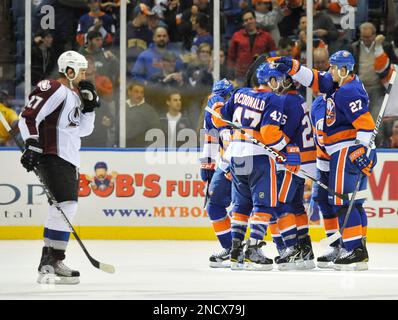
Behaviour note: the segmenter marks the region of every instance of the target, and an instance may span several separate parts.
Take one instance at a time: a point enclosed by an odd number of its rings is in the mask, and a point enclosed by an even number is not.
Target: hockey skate
[[[231,270],[243,270],[244,266],[244,251],[243,253],[244,246],[244,242],[238,239],[232,239],[232,247],[230,257],[230,266]]]
[[[229,249],[223,248],[220,252],[212,254],[209,259],[209,266],[212,268],[230,268],[231,264],[230,258],[231,254],[231,249]]]
[[[260,248],[267,244],[263,241],[257,241],[252,244],[250,240],[248,240],[247,245],[245,250],[244,261],[245,261],[244,268],[245,270],[254,271],[268,271],[273,269],[273,260],[266,257]]]
[[[368,270],[368,257],[367,253],[366,248],[362,247],[358,247],[351,251],[349,251],[342,249],[339,256],[335,259],[333,265],[333,269],[340,271],[363,271]]]
[[[302,244],[299,245],[301,252],[301,261],[296,264],[297,269],[302,270],[310,270],[315,268],[314,258],[314,254],[312,249],[312,245],[311,238],[307,235],[304,240]]]
[[[278,270],[282,271],[295,270],[300,268],[299,266],[305,265],[304,264],[302,257],[302,251],[301,251],[299,246],[295,245],[286,249],[285,253],[279,258],[277,263],[278,269]]]
[[[64,251],[60,250],[56,250],[52,248],[44,246],[41,259],[40,264],[38,269],[39,275],[37,282],[40,284],[63,284],[72,285],[80,283],[79,279],[80,273],[71,269],[64,265],[63,261],[65,257]]]
[[[286,250],[286,248],[282,248],[284,249],[278,249],[277,248],[278,252],[279,255],[274,258],[274,263],[275,261],[276,265],[281,257],[282,256],[285,254]]]
[[[341,250],[340,246],[329,246],[328,250],[322,255],[317,258],[317,267],[323,269],[333,269],[333,262],[338,256]]]

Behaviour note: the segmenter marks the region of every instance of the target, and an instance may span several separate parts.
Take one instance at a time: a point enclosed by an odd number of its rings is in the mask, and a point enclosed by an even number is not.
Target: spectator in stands
[[[306,16],[302,16],[300,19],[299,26],[298,40],[295,44],[292,50],[292,54],[293,58],[298,59],[301,63],[305,64],[306,62],[306,48],[307,34],[306,32],[307,20]],[[323,40],[319,38],[317,38],[314,34],[313,43],[313,49],[320,48],[327,48],[327,46]]]
[[[228,65],[226,55],[226,50],[221,48],[220,51],[220,79],[226,78],[230,80],[234,80],[235,79],[234,70],[228,67]]]
[[[313,33],[314,37],[321,39],[326,44],[330,47],[328,52],[333,52],[337,49],[335,43],[338,38],[338,33],[337,29],[329,15],[320,10],[314,10],[313,15],[314,13],[313,20]]]
[[[194,38],[196,34],[194,30],[194,26],[197,22],[199,14],[203,14],[207,19],[208,25],[206,29],[211,31],[213,15],[212,12],[212,7],[209,0],[194,0],[191,8],[184,10],[181,17],[181,22],[179,26],[179,31],[182,36],[183,45],[186,50],[189,51],[191,47],[193,42],[193,38]]]
[[[193,43],[191,48],[191,52],[196,53],[198,49],[198,48],[202,43],[206,43],[211,45],[212,47],[213,41],[213,37],[209,32],[207,28],[208,28],[208,21],[207,17],[203,14],[199,13],[193,28],[196,33],[195,38],[194,36]]]
[[[243,10],[249,9],[249,1],[235,0],[224,0],[222,10],[225,17],[225,30],[224,41],[229,42],[235,32],[239,31],[242,22],[241,18]]]
[[[31,83],[35,86],[39,82],[44,79],[48,78],[53,70],[56,64],[56,58],[53,51],[53,37],[52,33],[48,30],[40,30],[35,35],[32,49],[31,58],[32,58],[31,65]]]
[[[79,45],[82,46],[86,43],[87,39],[86,40],[87,33],[91,31],[95,31],[100,33],[104,41],[104,45],[107,46],[112,44],[115,32],[115,27],[114,22],[112,17],[101,10],[100,4],[100,0],[88,0],[87,4],[90,10],[89,13],[85,14],[80,18],[77,33],[76,39]]]
[[[369,96],[369,110],[375,120],[384,97],[385,89],[382,82],[386,75],[383,71],[390,72],[390,63],[398,63],[398,60],[390,43],[382,41],[385,39],[379,37],[380,40],[376,44],[376,27],[371,23],[367,22],[360,25],[360,40],[353,43],[351,49],[357,63],[356,63],[354,72],[358,75],[364,85]],[[376,65],[376,55],[380,56],[384,50],[385,58],[380,67]],[[375,66],[379,68],[383,70],[376,70]]]
[[[145,140],[145,134],[152,129],[159,129],[160,127],[159,115],[151,105],[145,101],[145,89],[143,85],[139,83],[133,83],[128,86],[128,92],[127,90],[128,97],[126,109],[126,147],[147,147],[151,142]]]
[[[329,54],[327,49],[325,48],[316,48],[315,50],[314,48],[313,59],[313,65],[314,69],[316,69],[320,71],[328,71],[330,66],[329,63]]]
[[[398,148],[398,120],[395,120],[392,125],[391,131],[391,135],[386,139],[385,138],[381,145],[382,148]]]
[[[153,33],[148,27],[148,20],[149,16],[156,15],[144,4],[138,4],[134,10],[134,15],[132,21],[128,23],[127,28],[127,56],[128,68],[131,68],[137,59],[140,53],[147,49],[153,38]]]
[[[166,29],[162,27],[158,27],[154,33],[153,42],[148,49],[142,52],[139,56],[131,72],[132,78],[137,81],[144,83],[145,85],[152,79],[158,75],[163,73],[162,66],[160,62],[162,57],[167,52],[171,52],[169,45],[169,40],[168,33]],[[176,59],[176,72],[181,72],[183,68],[183,64],[178,56]]]
[[[262,27],[265,31],[269,32],[276,43],[278,43],[280,39],[280,34],[279,29],[277,25],[283,18],[283,14],[281,9],[277,0],[252,0],[255,7],[256,20],[260,27]]]
[[[95,59],[91,56],[86,57],[88,63],[88,67],[86,71],[86,79],[95,84],[97,92],[101,100],[101,108],[97,109],[95,120],[95,127],[93,132],[90,136],[83,138],[82,145],[86,147],[108,147],[112,146],[111,139],[111,131],[115,126],[115,121],[114,110],[112,110],[113,102],[112,100],[113,96],[113,83],[107,76],[96,74]]]
[[[166,141],[166,146],[170,148],[177,147],[181,146],[185,141],[180,141],[184,138],[180,135],[186,136],[181,131],[185,129],[190,129],[191,125],[188,119],[182,112],[182,99],[181,94],[177,91],[172,91],[168,96],[166,102],[168,109],[167,113],[160,116],[160,121],[162,129],[165,135]],[[196,145],[196,138],[193,144]]]
[[[182,42],[182,36],[177,27],[181,24],[182,12],[182,3],[178,0],[171,0],[169,1],[164,1],[167,2],[159,5],[163,8],[163,13],[164,21],[166,24],[169,31],[170,37],[170,42]]]
[[[18,115],[14,110],[10,108],[9,98],[9,94],[6,90],[2,90],[1,92],[0,90],[0,111],[11,128],[17,128],[19,119]],[[8,132],[4,127],[3,125],[0,125],[0,146],[5,146],[14,145],[14,144]]]
[[[281,56],[292,56],[292,51],[294,44],[292,40],[284,38],[280,38],[278,45],[277,50],[270,52],[270,54],[268,54],[272,57]]]
[[[93,58],[97,74],[101,75],[105,75],[111,79],[114,83],[118,75],[115,71],[118,70],[117,58],[115,56],[110,50],[105,50],[103,47],[103,39],[101,33],[97,31],[90,31],[87,35],[87,46],[79,48],[79,52],[86,57],[91,57]]]
[[[256,27],[256,20],[254,11],[248,10],[242,14],[243,24],[244,28],[234,34],[231,40],[228,53],[228,64],[230,68],[234,68],[236,79],[242,81],[248,68],[257,56],[264,53],[267,53],[276,49],[274,41],[269,33]]]
[[[297,29],[299,22],[300,17],[305,13],[303,9],[303,0],[278,0],[280,6],[284,17],[278,25],[281,37],[287,38],[290,36],[294,35],[294,31]]]
[[[163,90],[169,88],[178,88],[184,86],[184,81],[182,71],[177,70],[177,58],[176,54],[171,51],[165,51],[160,58],[159,64],[159,68],[158,72],[153,73],[149,79],[148,85],[158,87],[158,89]]]
[[[188,65],[185,74],[187,78],[187,83],[190,87],[195,88],[200,88],[199,90],[195,89],[197,93],[204,91],[208,92],[208,88],[209,90],[212,85],[213,81],[212,70],[213,72],[212,53],[211,44],[204,42],[199,45],[195,59]]]

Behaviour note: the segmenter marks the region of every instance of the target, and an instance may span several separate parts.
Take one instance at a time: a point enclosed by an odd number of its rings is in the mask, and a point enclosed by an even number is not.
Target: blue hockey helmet
[[[285,74],[280,71],[276,69],[276,65],[273,63],[262,63],[258,68],[256,74],[258,81],[259,84],[266,84],[272,79],[270,78],[275,78],[278,82],[283,81],[285,78]]]
[[[228,96],[234,88],[232,83],[228,80],[225,78],[223,79],[218,81],[214,83],[212,89],[212,93],[219,95],[223,97]]]
[[[339,70],[343,67],[344,67],[349,71],[353,71],[354,69],[355,64],[355,60],[353,56],[350,52],[345,50],[342,50],[335,53],[330,57],[329,62],[331,66],[336,65]]]

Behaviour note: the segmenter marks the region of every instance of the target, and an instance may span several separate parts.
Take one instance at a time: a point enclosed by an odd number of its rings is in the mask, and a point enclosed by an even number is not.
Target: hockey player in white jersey
[[[94,85],[90,82],[85,80],[85,74],[87,67],[87,61],[84,56],[74,51],[67,51],[58,58],[58,65],[60,76],[58,80],[44,80],[38,83],[29,96],[29,101],[20,116],[19,127],[22,137],[25,142],[25,150],[20,161],[28,172],[36,169],[59,205],[70,221],[72,221],[77,211],[79,173],[78,169],[80,165],[79,152],[81,143],[80,138],[91,134],[94,128],[95,113],[94,109],[100,106],[99,100]],[[50,205],[47,219],[44,226],[44,246],[39,267],[39,284],[50,273],[54,274],[56,284],[79,284],[79,272],[71,269],[64,265],[65,253],[71,231],[54,205],[50,200]]]

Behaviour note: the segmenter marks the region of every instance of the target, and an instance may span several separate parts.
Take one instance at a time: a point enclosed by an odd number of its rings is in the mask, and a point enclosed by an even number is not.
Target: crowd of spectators
[[[147,147],[151,143],[145,139],[145,133],[152,129],[161,129],[165,135],[165,145],[169,147],[179,147],[185,141],[177,141],[181,130],[188,129],[199,131],[203,123],[203,106],[213,82],[213,0],[129,0],[127,10],[127,70],[126,141],[127,147]],[[103,103],[98,112],[94,135],[83,140],[83,146],[109,147],[118,145],[118,116],[120,109],[119,102],[120,0],[75,0],[71,1],[51,0],[34,2],[33,6],[54,5],[56,12],[55,30],[42,30],[37,22],[44,15],[36,8],[33,20],[34,31],[32,53],[32,86],[44,78],[57,76],[56,60],[63,51],[70,49],[76,50],[86,56],[89,62],[88,78],[94,82]],[[392,63],[398,63],[394,35],[398,37],[392,16],[396,14],[398,1],[386,0],[343,0],[314,0],[313,32],[314,44],[314,67],[327,72],[329,55],[337,50],[346,49],[354,53],[357,63],[357,73],[368,91],[372,115],[376,116],[385,92],[385,88],[379,74],[374,68],[376,40],[380,42]],[[246,71],[257,56],[267,52],[270,56],[289,55],[306,64],[306,0],[222,0],[221,5],[221,35],[220,68],[221,76],[233,80],[237,86],[244,85]],[[398,122],[389,122],[379,142],[379,146],[398,147]],[[349,30],[341,24],[346,12],[354,12],[356,24]],[[379,8],[385,8],[385,15],[380,15]],[[386,38],[377,37],[382,33],[387,34]]]

